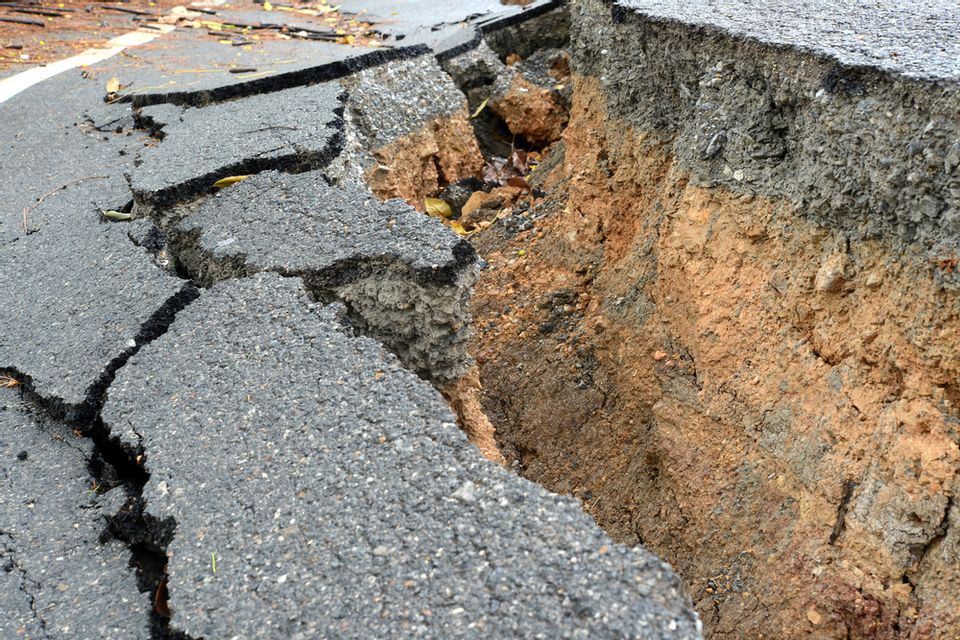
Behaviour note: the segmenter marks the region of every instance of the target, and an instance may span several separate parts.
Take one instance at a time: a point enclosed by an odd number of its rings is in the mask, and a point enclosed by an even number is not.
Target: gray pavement
[[[139,204],[159,209],[210,190],[215,182],[224,177],[250,174],[269,169],[296,171],[318,168],[336,156],[342,145],[342,91],[337,83],[321,83],[198,108],[186,106],[179,114],[173,105],[150,106],[140,110],[140,117],[151,122],[153,129],[159,130],[164,142],[144,149],[140,155],[141,164],[132,170],[131,187]]]
[[[264,271],[304,277],[310,291],[320,299],[336,299],[347,303],[357,325],[386,343],[414,371],[444,384],[460,378],[471,361],[465,352],[468,318],[465,307],[476,272],[476,255],[469,243],[454,235],[436,220],[427,218],[399,199],[380,203],[365,186],[348,180],[334,186],[320,171],[294,175],[267,171],[207,198],[174,210],[173,217],[180,220],[169,232],[181,262],[201,285]]]
[[[99,542],[106,520],[126,500],[121,488],[102,494],[95,490],[87,463],[94,454],[93,441],[77,436],[69,429],[40,415],[14,390],[0,388],[0,570],[0,638],[61,638],[119,640],[149,639],[150,597],[138,591],[136,575],[129,565],[129,548],[117,541]]]
[[[179,315],[169,332],[132,358],[113,384],[103,418],[115,433],[147,450],[150,479],[144,490],[149,515],[177,521],[177,533],[167,552],[172,625],[196,637],[314,638],[431,637],[696,638],[698,624],[669,568],[643,549],[613,546],[574,500],[558,498],[484,459],[468,442],[439,395],[405,369],[374,340],[352,336],[331,308],[314,305],[297,279],[260,275],[217,285]]]
[[[114,209],[130,197],[120,175],[104,180],[88,180],[74,185],[59,197],[51,197],[27,214],[27,226],[33,231],[0,248],[0,297],[4,329],[0,334],[0,369],[10,369],[69,420],[92,416],[113,372],[130,352],[150,338],[164,321],[166,315],[189,299],[191,285],[159,269],[148,254],[129,240],[124,222],[107,222],[99,208]]]
[[[929,79],[960,80],[960,4],[952,0],[927,0],[920,2],[909,0],[811,0],[801,3],[790,0],[700,0],[694,3],[675,0],[618,0],[615,4],[626,10],[640,13],[647,17],[699,25],[765,43],[803,50],[830,57],[845,65],[883,69],[905,76]]]

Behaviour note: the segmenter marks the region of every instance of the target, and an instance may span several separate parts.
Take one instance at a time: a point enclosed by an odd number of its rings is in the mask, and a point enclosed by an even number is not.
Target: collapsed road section
[[[476,335],[470,349],[479,364],[484,406],[505,456],[524,476],[575,496],[618,541],[644,544],[669,560],[685,580],[709,637],[952,638],[958,636],[960,416],[960,308],[957,263],[960,248],[960,69],[957,65],[959,17],[955,3],[840,6],[834,3],[580,1],[570,3],[572,93],[567,127],[525,179],[536,193],[531,197],[500,188],[464,207],[463,218],[496,223],[470,237],[489,266],[482,272],[473,300]]]
[[[361,42],[272,39],[236,48],[184,28],[128,57],[40,85],[7,105],[0,253],[3,258],[0,350],[6,411],[3,470],[11,491],[28,491],[45,472],[66,488],[62,501],[5,501],[0,531],[13,633],[70,638],[65,619],[106,637],[597,637],[684,638],[709,637],[950,638],[957,637],[960,308],[958,297],[960,118],[957,9],[944,2],[877,8],[741,1],[724,4],[593,0],[515,3],[387,3],[350,1],[340,11],[363,13]],[[304,29],[305,15],[242,4],[210,8],[225,25],[271,20],[273,32]],[[50,580],[28,554],[41,525],[73,550]],[[98,562],[107,577],[81,596],[73,589]],[[102,100],[104,78],[124,88]]]

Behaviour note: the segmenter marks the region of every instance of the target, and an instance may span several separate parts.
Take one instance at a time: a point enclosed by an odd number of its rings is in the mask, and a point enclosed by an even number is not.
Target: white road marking
[[[30,87],[65,71],[82,66],[95,64],[116,55],[127,48],[145,44],[164,34],[174,30],[174,25],[158,24],[155,29],[127,33],[107,41],[103,47],[88,49],[78,55],[43,66],[35,67],[4,79],[0,81],[0,103],[4,102]]]

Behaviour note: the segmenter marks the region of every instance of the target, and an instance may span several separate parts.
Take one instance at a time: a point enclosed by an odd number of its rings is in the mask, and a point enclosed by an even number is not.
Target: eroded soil
[[[788,203],[688,185],[688,176],[674,165],[669,145],[606,116],[606,99],[592,78],[577,78],[569,126],[530,181],[543,183],[547,196],[535,204],[531,228],[514,233],[500,226],[477,235],[474,242],[489,266],[482,274],[473,300],[476,334],[471,348],[480,366],[484,409],[496,427],[502,451],[521,473],[555,491],[574,494],[617,541],[644,544],[671,562],[685,580],[710,637],[953,638],[960,627],[956,592],[960,581],[960,512],[954,500],[960,467],[958,300],[935,286],[929,263],[872,241],[850,245],[843,237],[799,218]]]

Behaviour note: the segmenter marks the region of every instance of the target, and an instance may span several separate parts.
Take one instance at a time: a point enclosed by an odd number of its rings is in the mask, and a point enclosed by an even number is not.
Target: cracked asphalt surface
[[[47,80],[3,105],[0,197],[0,369],[20,387],[0,390],[0,607],[0,636],[49,638],[276,637],[698,637],[699,624],[672,570],[642,548],[613,546],[574,502],[548,493],[484,460],[467,442],[429,378],[440,368],[460,366],[461,354],[444,359],[456,346],[475,256],[438,224],[397,203],[377,203],[362,185],[321,173],[345,151],[348,134],[389,141],[464,100],[433,63],[479,43],[479,32],[492,33],[557,4],[537,1],[525,8],[492,2],[405,3],[347,0],[346,9],[366,9],[387,35],[389,46],[377,49],[313,42],[271,41],[251,50],[228,48],[195,32],[179,30],[132,54]],[[952,3],[808,3],[707,1],[690,4],[622,0],[612,11],[684,23],[913,78],[956,81],[958,12]],[[103,104],[103,79],[116,75],[129,85],[137,117],[165,134],[160,142],[135,125],[130,103]],[[126,210],[132,200],[159,225],[108,221],[103,210]],[[162,583],[149,583],[145,553],[132,539],[168,560]],[[210,191],[214,180],[238,172],[259,174],[220,193]],[[344,120],[345,88],[356,93],[356,123]],[[134,515],[126,543],[115,537],[119,514]],[[189,274],[169,268],[173,252]],[[149,475],[143,486],[128,467]]]
[[[250,50],[224,46],[198,32],[179,29],[132,53],[46,80],[0,106],[0,370],[15,381],[0,397],[0,636],[34,638],[144,638],[485,637],[698,638],[701,625],[672,569],[643,548],[613,544],[572,499],[556,496],[488,461],[467,441],[434,384],[461,375],[469,361],[462,349],[466,301],[477,266],[472,249],[440,224],[399,202],[379,203],[354,176],[369,151],[349,140],[385,143],[465,103],[438,63],[563,3],[538,0],[525,7],[494,2],[344,0],[344,10],[361,11],[388,36],[381,48],[274,39]],[[661,3],[623,0],[610,9],[682,21],[913,77],[957,78],[955,41],[944,42],[941,54],[925,54],[928,39],[957,31],[957,8],[940,1],[895,21],[901,2],[879,11],[822,0],[802,11],[784,3],[731,2]],[[104,104],[104,80],[115,75],[131,87],[126,101]],[[212,182],[238,172],[257,175],[217,192]],[[135,222],[106,219],[104,210],[133,211]],[[354,98],[355,122],[343,113]],[[808,20],[811,10],[830,20]]]
[[[116,539],[102,544],[99,538],[107,519],[126,500],[121,487],[100,494],[91,476],[88,463],[95,454],[93,442],[37,411],[14,390],[0,388],[0,474],[3,488],[0,492],[0,570],[0,638],[149,638],[150,596],[139,591],[135,577],[128,567],[129,549]]]

